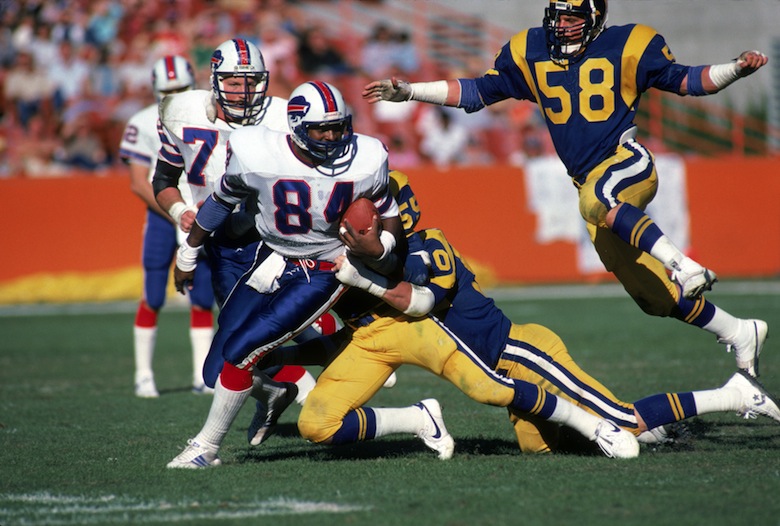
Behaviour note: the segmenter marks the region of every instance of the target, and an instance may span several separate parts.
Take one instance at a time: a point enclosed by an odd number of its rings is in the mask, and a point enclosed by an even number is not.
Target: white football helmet
[[[258,121],[258,117],[262,110],[268,85],[269,73],[266,69],[261,52],[255,45],[244,39],[233,39],[224,42],[217,47],[211,56],[211,80],[213,92],[218,103],[230,121],[238,123],[242,125],[253,124]],[[237,77],[243,80],[243,89],[231,88],[227,90],[224,81],[232,77]]]
[[[322,81],[311,81],[298,86],[291,94],[287,105],[288,120],[293,139],[298,146],[316,158],[323,160],[331,160],[345,155],[347,148],[351,143],[353,135],[352,117],[340,91],[332,85]],[[333,127],[342,133],[341,138],[334,141],[326,141],[316,140],[310,137],[308,131],[313,127],[328,128]]]
[[[167,55],[157,60],[154,65],[152,71],[152,82],[154,94],[158,102],[167,94],[190,90],[195,87],[195,81],[193,69],[189,62],[183,57],[175,55]]]

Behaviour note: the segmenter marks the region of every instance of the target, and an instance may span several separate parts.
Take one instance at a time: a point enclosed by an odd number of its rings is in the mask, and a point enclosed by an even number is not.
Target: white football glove
[[[389,283],[387,278],[373,271],[367,267],[359,260],[346,256],[341,261],[340,268],[336,273],[336,277],[342,284],[364,290],[375,296],[382,298],[387,291]]]
[[[377,90],[382,100],[393,102],[402,102],[410,100],[412,95],[412,90],[410,84],[406,81],[398,79],[385,79],[380,81],[380,85]]]

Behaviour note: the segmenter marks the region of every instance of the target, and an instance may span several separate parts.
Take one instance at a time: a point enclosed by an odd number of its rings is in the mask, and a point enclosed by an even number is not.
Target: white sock
[[[197,387],[204,385],[203,374],[203,366],[209,351],[214,332],[212,328],[206,327],[195,328],[191,326],[190,331],[190,337],[192,349],[193,365],[193,386]]]
[[[305,371],[304,375],[299,379],[295,382],[298,389],[298,393],[295,400],[299,405],[303,405],[308,395],[315,386],[316,384],[316,380],[310,372]]]
[[[589,413],[560,397],[556,397],[557,401],[555,409],[553,413],[547,420],[568,426],[579,432],[584,436],[590,440],[594,440],[596,428],[602,419]]]
[[[715,306],[715,312],[712,319],[702,328],[705,330],[716,335],[720,339],[731,341],[735,339],[740,325],[740,319],[733,316],[719,307]]]
[[[666,235],[662,235],[651,248],[650,254],[664,264],[665,267],[669,270],[677,270],[686,258],[686,257]]]
[[[153,372],[152,365],[156,340],[157,327],[144,327],[134,326],[134,345],[135,367],[135,381],[137,382],[141,379],[147,377],[153,377]]]
[[[241,391],[235,391],[229,390],[222,385],[221,378],[218,378],[215,387],[214,395],[207,419],[202,429],[195,438],[196,442],[215,451],[219,449],[223,440],[239,412],[250,395],[251,387]]]
[[[387,435],[400,433],[417,434],[422,430],[425,423],[423,411],[419,407],[413,406],[402,408],[372,408],[376,417],[376,438]]]
[[[722,387],[716,389],[701,391],[694,391],[693,394],[697,412],[699,415],[713,412],[738,411],[742,406],[742,395],[738,389]]]

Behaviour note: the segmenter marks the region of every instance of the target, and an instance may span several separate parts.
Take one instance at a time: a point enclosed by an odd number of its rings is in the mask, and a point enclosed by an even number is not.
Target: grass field
[[[614,461],[585,450],[546,456],[520,456],[504,410],[475,404],[445,381],[413,367],[401,367],[397,387],[380,392],[373,405],[408,405],[431,395],[443,402],[445,419],[456,440],[455,458],[443,463],[415,437],[387,438],[350,447],[330,448],[309,445],[296,434],[297,405],[283,415],[277,434],[257,450],[248,448],[245,436],[253,407],[245,406],[221,452],[223,467],[197,472],[165,470],[165,465],[200,428],[211,400],[189,394],[191,369],[186,331],[188,314],[179,307],[162,312],[155,367],[161,397],[152,401],[134,398],[132,340],[133,304],[4,309],[0,310],[0,525],[232,524],[317,525],[500,525],[519,524],[780,525],[780,425],[768,419],[745,421],[732,414],[709,415],[689,420],[689,437],[679,446],[644,447],[638,460]],[[559,333],[580,365],[627,401],[658,392],[700,389],[722,385],[734,371],[734,360],[710,335],[677,322],[645,316],[615,287],[583,287],[572,290],[493,291],[498,303],[515,322],[541,322]],[[780,326],[780,282],[720,284],[709,298],[736,315],[763,318],[773,327]],[[780,357],[771,338],[761,364],[762,381],[770,391],[780,393]]]

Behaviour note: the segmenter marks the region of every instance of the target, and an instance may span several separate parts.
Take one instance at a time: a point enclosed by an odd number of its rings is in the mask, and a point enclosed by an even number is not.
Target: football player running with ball
[[[245,39],[232,39],[222,43],[214,50],[211,60],[211,90],[194,90],[165,97],[160,103],[158,129],[161,142],[153,183],[156,200],[184,233],[190,231],[199,205],[214,191],[225,169],[228,139],[234,130],[247,126],[262,126],[284,133],[288,129],[285,99],[266,95],[269,78],[261,52],[255,45]],[[252,264],[259,237],[254,227],[253,211],[241,210],[231,216],[224,226],[206,242],[206,252],[193,279],[194,284],[202,282],[200,275],[209,276],[220,308],[239,278]],[[269,372],[286,381],[276,383],[276,392],[270,392],[272,382],[268,382],[269,395],[259,401],[270,410],[283,411],[294,398],[301,404],[314,384],[314,377],[300,366]],[[211,393],[211,388],[202,382],[193,389]],[[309,329],[300,339],[317,335],[314,329]],[[187,188],[182,190],[180,183],[183,171]]]
[[[243,203],[253,211],[253,224],[263,241],[255,249],[254,263],[233,288],[219,315],[218,328],[203,372],[206,384],[215,388],[213,403],[205,424],[184,450],[169,463],[168,468],[202,468],[222,464],[217,453],[231,425],[247,398],[266,389],[267,379],[252,374],[255,363],[309,326],[335,303],[344,289],[333,273],[334,260],[346,250],[338,235],[342,215],[351,203],[362,196],[371,199],[380,213],[383,233],[381,238],[357,235],[351,253],[383,273],[399,271],[407,249],[397,205],[390,192],[386,148],[378,139],[353,133],[352,118],[338,89],[328,83],[312,81],[295,88],[287,105],[288,133],[277,132],[262,126],[248,126],[232,132],[228,146],[226,171],[218,186],[201,207],[186,241],[180,248],[174,273],[177,289],[183,292],[195,273],[200,248],[209,236],[228,220],[234,207]]]
[[[635,111],[643,91],[654,88],[682,95],[702,96],[715,93],[766,65],[768,58],[759,51],[746,51],[729,63],[700,66],[679,65],[662,36],[652,28],[639,24],[607,27],[607,0],[570,0],[566,2],[550,1],[542,25],[515,34],[497,54],[494,65],[482,77],[409,83],[394,78],[371,82],[364,87],[363,96],[368,102],[412,100],[462,108],[471,113],[508,98],[535,101],[540,107],[555,148],[579,193],[579,207],[595,247],[607,270],[613,273],[644,312],[657,316],[670,316],[710,332],[731,351],[735,350],[737,368],[758,377],[758,359],[769,330],[764,320],[738,319],[701,296],[716,282],[716,274],[683,254],[643,210],[656,194],[658,182],[653,156],[636,138]]]

